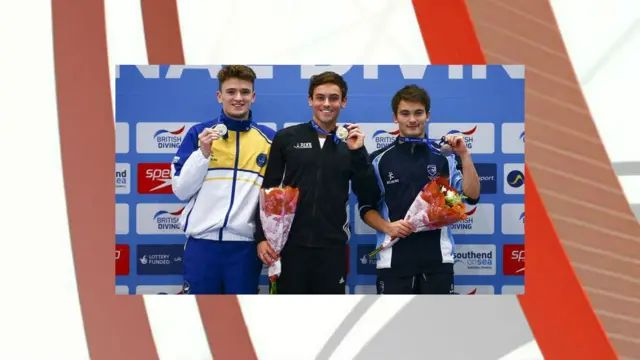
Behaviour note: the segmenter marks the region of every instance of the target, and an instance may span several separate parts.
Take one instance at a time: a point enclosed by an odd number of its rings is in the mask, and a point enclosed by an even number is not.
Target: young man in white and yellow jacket
[[[172,166],[172,186],[174,194],[180,199],[189,201],[181,216],[181,226],[187,237],[183,259],[184,275],[183,294],[257,294],[262,263],[257,255],[254,239],[254,214],[258,205],[259,193],[266,167],[274,131],[270,128],[255,124],[252,118],[251,105],[255,100],[254,82],[257,75],[247,66],[233,65],[224,67],[218,74],[219,88],[217,99],[222,105],[222,111],[217,119],[195,125],[189,130],[176,154]]]

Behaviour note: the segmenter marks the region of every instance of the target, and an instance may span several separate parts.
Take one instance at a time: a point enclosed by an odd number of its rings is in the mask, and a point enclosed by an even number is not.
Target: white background
[[[29,255],[29,262],[38,266],[24,266],[24,258],[11,256],[3,258],[1,275],[4,283],[16,284],[15,269],[20,269],[18,295],[3,297],[4,305],[0,311],[0,333],[12,340],[3,342],[2,356],[12,359],[46,359],[55,354],[64,359],[88,359],[70,243],[59,148],[52,37],[51,1],[6,1],[0,2],[0,94],[0,115],[5,133],[18,135],[5,137],[0,146],[8,161],[4,166],[14,174],[33,174],[33,160],[38,161],[38,172],[47,176],[13,176],[4,179],[4,203],[12,206],[9,226],[2,227],[1,239],[20,239],[3,243],[5,253]],[[178,2],[185,57],[190,64],[223,63],[384,63],[420,64],[429,62],[409,0],[326,0],[320,6],[315,2],[287,1],[276,6],[272,1],[223,2],[195,0]],[[636,0],[550,0],[576,73],[611,161],[640,161],[636,145],[640,127],[637,117],[637,97],[640,92],[640,36],[636,25],[640,16],[640,3]],[[260,359],[312,359],[339,323],[359,299],[358,295],[338,298],[312,297],[289,298],[285,301],[266,297],[241,297],[240,301]],[[138,1],[105,0],[111,70],[116,63],[144,64],[147,60],[140,6]],[[150,319],[165,317],[173,320],[174,341],[158,348],[162,359],[212,358],[200,326],[194,325],[200,318],[180,309],[196,306],[190,297],[170,297],[176,300],[166,308],[147,306]],[[354,354],[385,322],[380,320],[370,324],[369,330],[339,345],[340,354]],[[629,201],[640,204],[640,178],[626,175],[620,181]],[[262,31],[255,32],[251,26],[234,26],[231,34],[219,30],[237,19],[233,14],[242,9],[243,23],[262,26]],[[385,302],[386,308],[369,310],[396,312],[405,304],[405,297],[390,297]],[[35,224],[48,235],[24,229],[34,229],[34,218],[28,215],[34,208],[44,215]],[[307,322],[315,324],[299,331],[299,314],[310,314]],[[118,152],[128,152],[128,144],[117,144]],[[37,327],[29,325],[28,318],[40,319]],[[46,307],[40,300],[41,294],[48,294]],[[250,46],[238,46],[239,40],[250,41]],[[323,26],[312,26],[320,15]],[[33,338],[39,339],[39,346],[31,346]],[[38,136],[25,133],[25,129],[33,130]],[[154,330],[163,324],[153,321]],[[281,351],[288,345],[288,356]],[[45,268],[47,281],[42,281]],[[537,352],[535,346],[528,354]]]

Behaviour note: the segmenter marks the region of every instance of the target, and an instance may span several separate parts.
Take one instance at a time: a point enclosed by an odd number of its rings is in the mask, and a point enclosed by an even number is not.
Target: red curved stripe
[[[477,127],[477,124],[474,128],[468,131],[464,132],[461,133],[465,135],[470,135],[474,133],[476,131]]]
[[[525,178],[527,218],[525,225],[525,234],[529,240],[525,245],[527,253],[526,265],[529,269],[525,278],[525,295],[518,297],[534,335],[545,358],[556,359],[580,358],[585,359],[617,359],[616,355],[566,255],[544,206],[542,200],[534,183],[529,168],[525,166]]]
[[[526,239],[534,239],[526,242],[528,272],[526,278],[525,295],[518,298],[538,344],[546,359],[556,359],[590,358],[597,359],[616,359],[616,355],[588,301],[572,268],[549,219],[530,172],[527,167],[525,204],[527,208]],[[466,5],[463,0],[412,0],[428,54],[433,64],[487,64]]]
[[[164,64],[185,64],[183,52],[182,41],[176,0],[141,0],[144,30],[149,65]]]
[[[449,0],[445,1],[435,0],[412,0],[424,43],[428,51],[429,59],[432,64],[487,64],[480,46],[466,5],[463,0]]]
[[[236,296],[196,296],[211,351],[216,360],[257,359],[249,333],[243,317],[240,305]],[[184,59],[177,8],[175,0],[142,0],[144,27],[149,64],[185,64]]]
[[[158,359],[142,297],[116,295],[114,280],[114,257],[115,214],[113,172],[115,148],[114,119],[112,111],[105,26],[104,5],[102,1],[81,1],[57,0],[52,2],[53,35],[58,114],[64,181],[71,240],[81,309],[90,357],[95,360],[130,359]],[[88,173],[87,164],[92,168]]]
[[[184,126],[179,129],[175,131],[171,132],[170,133],[174,135],[177,135],[183,132],[186,126]]]

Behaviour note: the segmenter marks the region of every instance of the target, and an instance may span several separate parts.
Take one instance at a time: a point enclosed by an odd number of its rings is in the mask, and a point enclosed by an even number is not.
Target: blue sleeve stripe
[[[242,169],[240,168],[235,169],[233,168],[209,168],[208,171],[215,171],[222,170],[233,171],[237,170],[237,171],[250,173],[263,177],[260,173],[255,171]]]
[[[385,191],[385,190],[380,174],[379,168],[379,164],[383,156],[390,150],[395,146],[391,146],[391,147],[380,154],[376,156],[372,162],[373,167],[375,171],[376,176],[381,193],[382,197],[384,197]]]
[[[182,168],[187,160],[191,155],[195,151],[199,148],[197,136],[198,130],[202,125],[201,123],[190,128],[183,139],[181,144],[176,152],[175,157],[177,157],[179,161],[172,162],[175,172],[174,176],[179,176],[181,172]]]
[[[390,150],[395,146],[391,146],[391,147],[375,157],[372,163],[376,176],[381,193],[380,201],[378,204],[379,212],[383,219],[389,220],[388,207],[385,200],[385,190],[383,182],[381,178],[379,168],[379,164],[383,156]],[[384,240],[386,234],[382,232],[376,231],[376,247],[380,246]]]
[[[462,192],[462,176],[461,172],[457,168],[457,162],[452,154],[447,159],[449,167],[450,186],[454,187],[458,192]]]
[[[259,134],[264,138],[269,145],[273,144],[272,143],[272,140],[261,130],[257,127],[252,125],[252,129],[255,129],[258,133]]]

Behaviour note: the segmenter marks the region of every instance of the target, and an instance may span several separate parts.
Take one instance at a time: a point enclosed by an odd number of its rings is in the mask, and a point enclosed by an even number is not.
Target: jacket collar
[[[235,131],[245,132],[251,129],[252,122],[252,113],[250,109],[249,114],[249,118],[246,120],[237,120],[229,118],[224,112],[225,111],[221,110],[218,120],[219,123],[222,123],[226,126],[228,130]]]

